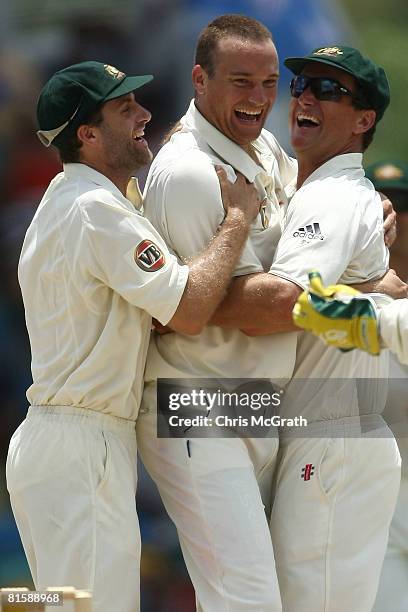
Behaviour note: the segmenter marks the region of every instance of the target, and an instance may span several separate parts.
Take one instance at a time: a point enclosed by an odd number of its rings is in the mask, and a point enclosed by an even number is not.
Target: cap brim
[[[112,91],[109,94],[103,101],[111,100],[134,91],[149,82],[153,79],[153,75],[144,75],[140,76],[126,76],[116,88]]]
[[[284,60],[284,65],[296,75],[299,75],[308,63],[317,63],[324,64],[335,67],[341,71],[346,72],[354,76],[352,72],[348,70],[341,66],[337,63],[328,59],[304,57],[289,57]]]

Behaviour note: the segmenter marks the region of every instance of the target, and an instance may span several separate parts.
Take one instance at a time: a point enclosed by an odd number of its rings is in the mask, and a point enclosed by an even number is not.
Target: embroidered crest
[[[111,66],[112,65],[105,64],[104,66],[105,72],[106,72],[112,77],[116,79],[120,79],[126,76],[125,73],[122,72],[115,67]]]
[[[380,167],[375,170],[374,175],[376,179],[385,180],[393,180],[402,178],[404,174],[402,170],[396,166],[392,164],[388,164]]]
[[[338,47],[325,47],[327,48],[322,48],[316,51],[313,55],[324,55],[335,56],[342,55],[343,51]]]

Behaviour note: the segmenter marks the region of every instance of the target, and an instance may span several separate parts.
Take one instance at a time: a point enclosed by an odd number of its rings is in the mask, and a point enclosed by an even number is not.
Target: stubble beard
[[[122,141],[116,136],[108,130],[105,130],[105,148],[107,163],[109,167],[116,171],[133,173],[147,165],[153,160],[153,154],[148,147],[135,147],[133,141],[127,141],[126,146],[124,146]]]

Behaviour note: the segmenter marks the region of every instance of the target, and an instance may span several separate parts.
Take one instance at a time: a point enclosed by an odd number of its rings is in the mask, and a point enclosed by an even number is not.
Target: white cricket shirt
[[[175,257],[169,254],[164,242],[151,225],[133,206],[107,177],[83,164],[67,164],[50,184],[38,208],[25,237],[18,270],[32,352],[32,367],[33,383],[26,394],[31,405],[77,406],[132,420],[136,419],[141,397],[144,369],[152,315],[165,324],[171,319],[182,296],[188,276],[188,267],[179,265]]]
[[[381,336],[386,346],[392,350],[401,362],[408,365],[408,298],[401,300],[397,300],[381,309],[380,314],[380,326]]]
[[[145,189],[145,214],[165,240],[169,248],[181,259],[192,257],[203,250],[215,233],[225,214],[214,164],[223,165],[231,181],[236,179],[235,169],[240,171],[249,181],[254,182],[260,194],[269,196],[265,209],[254,222],[247,242],[235,272],[237,276],[269,270],[275,248],[279,239],[287,200],[284,189],[294,187],[297,173],[297,163],[285,154],[273,136],[264,130],[253,144],[260,161],[260,166],[237,145],[224,136],[199,113],[193,101],[182,120],[183,130],[173,135],[170,141],[160,150],[151,167]],[[229,330],[208,326],[197,337],[173,333],[163,336],[153,335],[149,349],[146,370],[146,381],[152,381],[159,377],[257,377],[288,378],[292,374],[296,348],[296,335],[281,334],[265,337],[248,338],[238,330]]]
[[[319,270],[325,285],[341,283],[352,284],[374,279],[383,275],[388,267],[388,252],[384,244],[383,225],[383,211],[380,197],[369,180],[365,178],[362,162],[362,153],[353,153],[336,156],[321,166],[311,174],[291,200],[285,220],[285,227],[270,270],[272,274],[285,278],[304,288],[308,285],[308,271],[315,269]],[[345,353],[327,345],[307,332],[301,332],[299,336],[294,378],[309,379],[388,378],[388,355],[386,350],[380,357],[372,357],[360,351]],[[357,415],[359,409],[356,402],[360,402],[360,412],[377,414],[382,411],[387,393],[386,385],[379,383],[376,389],[371,383],[367,385],[364,398],[349,386],[330,398],[330,403],[326,403],[323,395],[319,397],[317,390],[294,403],[285,405],[285,410],[303,414],[308,420],[333,419]]]

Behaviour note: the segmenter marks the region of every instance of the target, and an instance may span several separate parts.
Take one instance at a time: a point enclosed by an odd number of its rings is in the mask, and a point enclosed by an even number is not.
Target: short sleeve
[[[381,309],[380,314],[380,332],[385,345],[393,351],[397,356],[401,363],[408,364],[408,299],[399,299]]]
[[[283,233],[278,245],[270,271],[273,274],[291,281],[303,288],[308,285],[308,271],[315,269],[320,271],[324,284],[332,284],[337,282],[353,257],[359,225],[360,212],[351,199],[348,192],[337,194],[327,193],[325,198],[319,189],[315,189],[310,185],[298,191],[293,198],[289,207]]]
[[[81,268],[82,274],[90,274],[98,278],[130,303],[146,311],[163,323],[167,323],[172,317],[182,296],[188,277],[188,267],[179,265],[176,258],[170,254],[163,240],[148,221],[136,212],[128,211],[113,199],[108,202],[88,199],[78,205],[81,218],[80,230],[77,236],[70,237],[76,242],[74,248],[66,242],[67,248],[72,254],[73,265]]]

